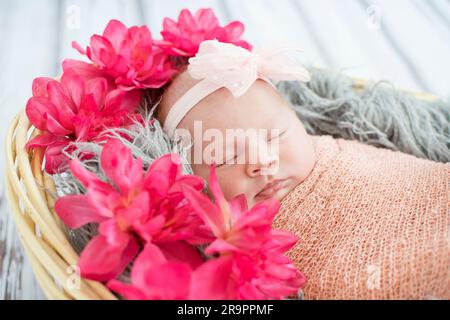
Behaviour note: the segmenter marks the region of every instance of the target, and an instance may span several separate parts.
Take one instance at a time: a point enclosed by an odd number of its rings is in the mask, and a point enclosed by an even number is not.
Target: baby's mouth
[[[255,198],[260,198],[264,199],[272,197],[280,190],[284,188],[286,183],[287,179],[275,179],[266,184],[262,190],[255,195]]]

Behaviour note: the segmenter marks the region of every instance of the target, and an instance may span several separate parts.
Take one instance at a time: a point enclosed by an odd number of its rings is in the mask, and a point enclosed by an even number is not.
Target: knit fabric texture
[[[304,290],[305,299],[450,299],[450,163],[444,164],[418,158],[402,153],[366,145],[359,142],[333,138],[329,136],[312,136],[317,156],[317,162],[311,174],[282,200],[281,208],[274,221],[274,227],[291,231],[299,237],[298,244],[287,253],[298,268],[308,276],[308,282]]]

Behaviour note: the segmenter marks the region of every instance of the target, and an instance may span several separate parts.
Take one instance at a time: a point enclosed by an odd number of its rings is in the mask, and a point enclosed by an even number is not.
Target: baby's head
[[[186,113],[182,113],[181,121],[176,126],[178,132],[188,132],[191,140],[190,159],[194,173],[209,181],[210,165],[214,163],[219,183],[226,198],[230,199],[244,193],[250,206],[270,197],[280,200],[290,191],[307,177],[315,164],[315,155],[313,145],[302,124],[289,104],[269,82],[260,79],[253,82],[243,95],[236,97],[226,87],[219,88],[199,101]],[[166,129],[169,111],[174,114],[173,106],[188,92],[201,81],[192,78],[188,71],[184,70],[168,86],[158,107],[157,117]]]

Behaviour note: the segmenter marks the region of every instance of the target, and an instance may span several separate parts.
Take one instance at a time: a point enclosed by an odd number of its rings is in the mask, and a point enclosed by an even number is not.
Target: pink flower
[[[128,28],[118,20],[110,20],[102,35],[94,35],[91,37],[90,44],[84,51],[78,43],[73,42],[73,47],[92,61],[93,65],[81,61],[73,60],[65,60],[63,63],[64,72],[68,72],[78,74],[87,77],[94,77],[102,74],[112,80],[115,85],[124,90],[140,89],[145,88],[157,88],[161,87],[168,82],[177,71],[172,65],[168,58],[162,51],[162,50],[154,45],[151,33],[147,26],[139,27],[135,26]]]
[[[279,203],[275,200],[269,200],[261,203],[248,210],[246,201],[243,195],[236,197],[227,203],[219,187],[214,168],[212,165],[210,176],[210,187],[216,203],[212,203],[204,194],[196,192],[187,186],[183,188],[186,197],[201,218],[211,229],[216,238],[205,250],[205,254],[221,256],[217,259],[210,260],[195,270],[192,276],[191,289],[191,298],[196,299],[279,299],[296,293],[306,282],[304,275],[298,271],[288,258],[283,255],[297,242],[297,238],[289,233],[279,230],[272,230],[272,221],[279,208]]]
[[[105,78],[94,78],[90,80],[86,80],[79,76],[70,76],[64,73],[60,82],[49,78],[36,78],[33,82],[33,97],[29,99],[26,108],[26,113],[33,126],[40,130],[40,134],[27,143],[27,148],[45,148],[45,169],[48,173],[53,174],[65,169],[68,159],[62,152],[72,141],[94,141],[104,129],[112,127],[120,127],[131,123],[130,115],[135,113],[142,95],[138,92],[124,92],[120,90],[107,91],[107,84]]]
[[[108,281],[108,287],[128,299],[280,299],[296,294],[305,283],[305,278],[283,254],[296,243],[297,239],[288,233],[270,229],[271,217],[278,207],[266,204],[247,210],[244,198],[240,196],[227,204],[219,188],[213,167],[211,167],[211,189],[216,201],[215,205],[197,189],[187,185],[179,186],[195,211],[202,217],[218,239],[208,246],[206,252],[212,255],[205,263],[192,244],[182,241],[155,243],[147,242],[144,250],[133,264],[131,275],[131,283],[127,284],[114,280]],[[119,173],[134,171],[129,169],[119,171]]]
[[[175,56],[181,56],[192,57],[197,53],[200,43],[206,40],[211,40],[215,39],[225,43],[231,43],[251,51],[252,47],[250,44],[240,38],[244,32],[244,25],[238,21],[234,21],[223,27],[220,26],[217,18],[211,9],[201,9],[196,12],[194,16],[189,10],[185,9],[180,12],[177,22],[169,18],[165,18],[163,22],[163,30],[161,34],[164,39],[157,44],[164,49],[167,54]]]
[[[192,267],[187,263],[183,262],[169,261],[160,249],[155,245],[150,243],[145,246],[143,251],[135,261],[131,273],[131,284],[125,284],[117,280],[109,280],[108,287],[112,290],[122,295],[124,298],[132,300],[158,300],[162,299],[167,300],[187,299],[189,292],[189,287],[191,279]]]
[[[273,219],[279,209],[279,202],[273,199],[267,200],[256,205],[250,210],[248,210],[245,196],[241,195],[234,198],[228,203],[220,189],[214,168],[215,167],[211,166],[210,175],[210,189],[215,201],[214,203],[204,194],[195,191],[186,186],[182,190],[196,212],[205,223],[209,227],[216,238],[206,249],[205,253],[210,254],[233,251],[237,251],[246,252],[257,249],[270,238]]]
[[[192,273],[190,287],[190,294],[189,298],[194,300],[205,299],[212,300],[266,300],[281,299],[291,296],[295,296],[300,288],[304,286],[306,282],[305,276],[299,271],[295,267],[289,259],[283,254],[287,250],[284,245],[280,244],[276,240],[272,240],[263,245],[260,249],[250,254],[234,253],[227,255],[222,255],[218,258],[212,259],[203,264]]]
[[[146,241],[161,242],[160,249],[175,259],[193,255],[191,246],[183,245],[184,241],[191,241],[195,243],[202,243],[202,223],[188,207],[180,190],[184,186],[188,186],[194,190],[201,190],[203,185],[202,178],[187,175],[181,176],[179,160],[175,155],[167,155],[157,159],[145,173],[141,159],[134,159],[130,150],[117,140],[109,140],[103,148],[100,160],[101,168],[109,182],[102,181],[98,176],[82,167],[78,161],[71,161],[72,174],[83,184],[87,191],[87,195],[71,195],[59,198],[55,205],[55,209],[60,218],[68,227],[75,229],[92,222],[99,223],[99,235],[92,239],[82,253],[79,262],[82,277],[103,281],[111,279],[120,274],[136,255],[139,249],[139,244]],[[205,232],[205,238],[209,235]]]

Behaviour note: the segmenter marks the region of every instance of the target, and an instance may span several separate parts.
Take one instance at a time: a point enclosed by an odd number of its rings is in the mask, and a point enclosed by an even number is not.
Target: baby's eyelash
[[[236,154],[234,157],[230,159],[223,162],[222,164],[214,166],[217,168],[221,167],[236,159],[238,157]]]
[[[236,155],[232,158],[227,160],[220,164],[216,165],[215,164],[215,168],[219,168],[224,166],[228,164],[230,164],[230,162],[236,159],[237,159],[238,155]],[[269,142],[276,138],[279,138],[283,136],[287,131],[287,129],[284,129],[279,135],[274,137],[270,137],[267,141]]]
[[[286,129],[282,131],[278,136],[272,137],[271,137],[267,140],[270,141],[276,138],[279,138],[284,135],[287,131],[287,129]]]

